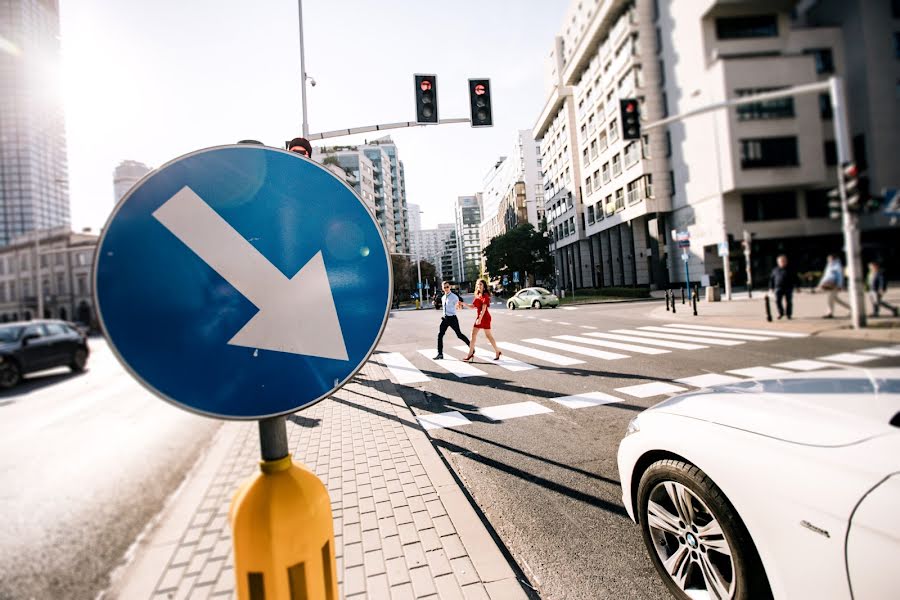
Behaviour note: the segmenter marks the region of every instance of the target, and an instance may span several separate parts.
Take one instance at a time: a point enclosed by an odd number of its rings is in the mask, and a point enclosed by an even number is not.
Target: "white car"
[[[862,369],[793,374],[776,379],[743,382],[673,397],[639,414],[631,423],[617,453],[624,505],[632,519],[641,525],[644,542],[655,566],[672,594],[679,598],[870,600],[900,598],[900,369]]]

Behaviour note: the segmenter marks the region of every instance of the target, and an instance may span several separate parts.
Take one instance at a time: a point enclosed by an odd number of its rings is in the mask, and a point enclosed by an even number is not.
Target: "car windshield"
[[[535,288],[535,290],[539,293],[543,295],[550,295],[550,292],[547,290],[543,288]]]
[[[16,326],[12,327],[4,327],[0,328],[0,343],[8,343],[13,342],[18,340],[21,334],[23,328],[20,326]]]

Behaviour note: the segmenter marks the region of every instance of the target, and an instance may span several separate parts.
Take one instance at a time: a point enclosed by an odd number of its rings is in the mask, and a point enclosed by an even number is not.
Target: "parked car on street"
[[[746,381],[673,397],[639,414],[631,423],[619,447],[618,462],[625,509],[640,526],[647,551],[671,593],[677,598],[782,599],[894,599],[900,586],[900,394],[900,369],[859,369],[785,375],[777,379]]]
[[[84,370],[89,355],[89,351],[85,335],[63,321],[49,320],[35,320],[0,325],[0,389],[9,389],[15,387],[25,374],[57,367],[69,367],[74,373]]]
[[[544,288],[538,287],[529,287],[521,290],[510,298],[507,302],[507,307],[511,310],[528,307],[538,309],[545,307],[549,307],[556,308],[559,304],[559,298]]]

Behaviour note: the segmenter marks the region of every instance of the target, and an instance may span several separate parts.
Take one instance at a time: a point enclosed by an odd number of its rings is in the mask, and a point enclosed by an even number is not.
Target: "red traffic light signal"
[[[620,99],[620,117],[622,124],[622,138],[625,140],[639,140],[641,137],[639,104],[637,99]]]
[[[469,92],[470,98],[471,120],[472,127],[485,127],[492,126],[492,112],[490,88],[490,79],[469,79]]]
[[[425,75],[418,74],[414,76],[415,86],[416,122],[420,124],[435,124],[439,122],[438,112],[436,75],[431,74]]]

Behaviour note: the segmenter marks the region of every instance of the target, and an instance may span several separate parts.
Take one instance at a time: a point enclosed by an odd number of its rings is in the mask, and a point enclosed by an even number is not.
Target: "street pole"
[[[305,56],[303,31],[302,0],[298,0],[299,30],[300,56],[301,78],[301,94],[302,116],[302,133],[303,137],[308,139],[309,135],[309,129],[307,117],[307,103],[306,86],[307,76],[305,66]]]
[[[687,295],[689,302],[691,299],[691,292],[689,270],[689,255],[687,249],[684,249],[682,257],[685,267],[685,286],[687,289]]]
[[[417,269],[418,283],[416,303],[416,308],[418,311],[421,307],[421,297],[423,293],[423,290],[421,274],[421,259],[417,254]]]
[[[35,254],[34,259],[34,269],[35,275],[34,279],[36,292],[37,306],[37,312],[36,319],[43,319],[44,317],[43,296],[42,283],[40,271],[40,244],[39,231],[35,230],[35,243],[34,250]]]
[[[751,258],[752,250],[751,246],[752,242],[752,238],[750,234],[747,230],[743,230],[743,237],[744,247],[743,251],[745,256],[748,296],[750,298],[752,298],[752,275]]]
[[[838,77],[830,77],[829,83],[838,159],[836,168],[841,201],[842,222],[848,273],[848,291],[852,324],[855,329],[864,328],[866,323],[863,294],[860,243],[860,234],[858,226],[858,216],[849,209],[843,174],[843,166],[851,160],[849,145],[849,129],[842,80]]]
[[[713,122],[713,128],[714,144],[716,160],[717,192],[722,202],[722,216],[724,243],[728,245],[728,238],[727,227],[725,219],[725,213],[724,198],[722,194],[722,185],[721,164],[719,140],[716,113],[711,111],[711,115]],[[723,259],[726,300],[732,301],[730,264],[730,248],[727,248]]]

